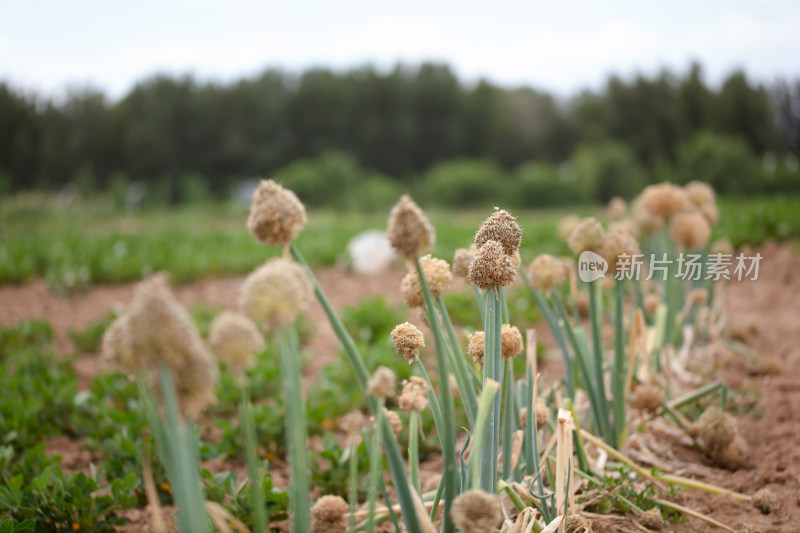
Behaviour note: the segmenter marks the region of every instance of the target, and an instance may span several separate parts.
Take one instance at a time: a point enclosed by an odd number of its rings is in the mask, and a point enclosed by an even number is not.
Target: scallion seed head
[[[407,195],[403,195],[391,210],[388,224],[387,235],[391,245],[395,250],[409,260],[432,247],[435,241],[435,232],[427,217],[418,205]]]
[[[272,245],[278,245],[285,249],[297,236],[307,221],[305,208],[293,191],[284,188],[272,180],[262,180],[254,193],[247,225],[249,230],[259,241]]]

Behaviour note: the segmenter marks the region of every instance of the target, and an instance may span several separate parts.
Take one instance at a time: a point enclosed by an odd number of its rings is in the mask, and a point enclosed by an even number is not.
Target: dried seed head
[[[558,227],[558,235],[562,240],[567,241],[574,230],[582,220],[576,215],[568,215],[560,220]]]
[[[709,407],[701,416],[693,426],[695,432],[698,440],[703,447],[711,454],[721,451],[729,445],[737,435],[735,418],[717,407]]]
[[[677,245],[684,247],[688,250],[696,250],[704,246],[708,242],[711,232],[710,225],[703,215],[695,211],[693,212],[686,212],[675,215],[670,222],[670,231],[672,238]]]
[[[394,346],[397,353],[403,355],[409,364],[413,364],[419,354],[419,349],[425,346],[424,341],[424,337],[421,331],[415,326],[407,321],[393,328],[391,335]]]
[[[710,225],[716,224],[719,220],[720,215],[718,207],[714,203],[710,204],[706,204],[698,208],[698,210],[703,216]]]
[[[310,533],[346,533],[347,529],[347,524],[348,504],[341,496],[327,495],[320,498],[312,507],[310,513]]]
[[[657,295],[652,293],[645,296],[644,303],[644,307],[647,314],[651,316],[655,314],[661,302],[661,298]]]
[[[585,251],[592,251],[597,252],[604,242],[606,235],[600,223],[594,218],[586,218],[577,225],[567,240],[568,245],[575,255],[579,255]]]
[[[753,502],[756,508],[763,514],[770,514],[780,509],[781,503],[779,498],[773,491],[768,488],[762,488],[753,495]]]
[[[728,239],[721,239],[714,242],[710,245],[709,254],[715,255],[718,254],[727,255],[731,255],[734,253],[734,249],[731,243]]]
[[[643,512],[640,517],[640,521],[643,526],[649,529],[658,531],[662,529],[664,525],[664,521],[661,512],[656,508]]]
[[[640,233],[640,230],[639,226],[635,220],[631,218],[623,218],[609,224],[609,232],[616,232],[628,234],[634,237],[638,237]]]
[[[496,208],[495,212],[486,220],[476,234],[475,239],[475,243],[479,248],[489,241],[495,241],[501,244],[506,255],[510,257],[518,250],[521,243],[522,230],[514,218],[507,212]]]
[[[451,508],[451,516],[455,525],[461,529],[463,533],[483,533],[493,531],[500,523],[503,518],[500,501],[496,496],[480,490],[470,490],[459,495],[454,501]]]
[[[402,421],[398,413],[384,408],[384,415],[389,422],[393,432],[395,436],[399,435],[402,431],[403,427]]]
[[[214,391],[218,375],[218,368],[213,357],[206,347],[192,319],[171,294],[166,277],[160,273],[146,279],[137,285],[132,302],[124,317],[120,317],[105,335],[104,344],[108,358],[118,363],[127,372],[134,373],[144,369],[155,371],[160,364],[165,365],[173,377],[182,412],[188,417],[194,418],[216,399]]]
[[[710,456],[714,462],[723,467],[731,470],[735,470],[745,465],[749,456],[749,446],[742,436],[737,433],[734,438],[725,448],[710,454]]]
[[[396,387],[396,375],[392,370],[384,366],[379,366],[368,381],[367,386],[367,393],[378,398],[387,399],[394,396]]]
[[[516,271],[517,270],[518,270],[522,262],[521,257],[521,256],[518,249],[512,256],[510,256],[512,264]]]
[[[470,336],[470,337],[467,349],[468,354],[472,357],[475,364],[483,366],[485,335],[483,331],[477,331]]]
[[[649,211],[654,214],[665,218],[669,218],[685,210],[687,206],[688,202],[686,191],[680,187],[668,182],[664,182],[646,187],[642,193],[642,198],[643,206]]]
[[[401,410],[406,411],[412,411],[422,412],[428,404],[427,391],[430,389],[424,379],[418,376],[413,376],[408,380],[404,380],[401,393],[398,399],[398,405]]]
[[[127,314],[122,314],[113,321],[106,330],[103,336],[102,343],[102,350],[103,358],[111,365],[127,373],[134,373],[136,370],[136,359],[130,347],[128,319]]]
[[[549,292],[555,287],[560,285],[566,281],[568,274],[563,261],[547,254],[541,254],[530,264],[528,272],[532,288]]]
[[[703,288],[698,288],[690,291],[688,298],[694,303],[700,306],[704,305],[707,303],[709,296],[708,290]]]
[[[363,413],[358,410],[352,410],[342,417],[339,424],[341,429],[345,434],[350,442],[357,442],[360,438],[362,429],[366,426],[367,420]]]
[[[434,258],[429,254],[420,258],[420,266],[429,286],[431,293],[434,298],[438,298],[452,280],[452,273],[447,262],[443,260]],[[411,268],[401,282],[401,293],[406,305],[412,308],[423,307],[424,303],[424,299],[416,268]]]
[[[627,211],[627,203],[621,197],[615,196],[609,202],[606,207],[606,216],[612,220],[616,220],[624,217]]]
[[[501,354],[503,358],[510,359],[515,357],[523,351],[523,341],[522,336],[519,330],[516,326],[512,326],[508,324],[503,324],[501,330]]]
[[[713,188],[705,182],[699,181],[692,181],[684,186],[687,198],[694,206],[699,207],[710,204],[714,204],[715,200],[715,194]]]
[[[467,279],[480,288],[485,289],[496,286],[504,286],[513,282],[516,274],[516,270],[510,257],[505,253],[502,245],[496,241],[490,240],[481,245],[470,266]]]
[[[767,357],[760,360],[756,367],[755,372],[758,375],[762,376],[777,375],[781,374],[783,369],[780,360],[772,357]]]
[[[640,236],[648,236],[661,231],[664,225],[664,219],[662,216],[654,214],[648,210],[642,209],[634,212],[632,220],[637,229],[636,234]]]
[[[452,271],[455,276],[459,277],[466,278],[469,270],[469,266],[472,261],[477,250],[477,246],[473,244],[467,249],[462,248],[456,250],[453,258]]]
[[[217,315],[210,326],[209,343],[213,351],[231,370],[234,375],[241,377],[245,371],[253,366],[257,355],[264,349],[265,343],[264,339],[257,327],[251,320],[242,314],[226,310]]]
[[[409,260],[430,248],[434,244],[435,238],[434,230],[421,208],[407,195],[403,195],[393,207],[390,214],[387,232],[387,236],[392,247]]]
[[[286,248],[299,233],[307,221],[305,208],[295,194],[290,190],[284,188],[272,180],[262,180],[254,193],[247,223],[249,231],[261,242]]]
[[[539,398],[536,403],[534,415],[534,420],[537,430],[539,430],[545,426],[549,418],[549,411],[543,399]],[[527,426],[527,407],[522,407],[519,412],[519,425],[521,429],[525,429]]]
[[[240,288],[239,305],[245,315],[258,324],[263,324],[269,331],[294,321],[298,315],[307,312],[312,298],[312,288],[301,266],[287,259],[272,258],[248,275]]]
[[[582,533],[585,531],[591,531],[591,521],[582,515],[577,513],[568,514],[565,519],[565,532],[570,533]]]
[[[662,390],[656,387],[643,385],[638,387],[637,388],[634,393],[632,404],[635,408],[648,413],[655,413],[662,405],[664,401],[664,394]]]
[[[632,263],[632,256],[636,255],[641,253],[637,240],[630,234],[617,231],[612,231],[607,234],[600,248],[600,254],[607,262],[609,266],[609,272],[613,273],[618,271],[624,264],[622,258],[627,257],[627,264],[629,267]]]

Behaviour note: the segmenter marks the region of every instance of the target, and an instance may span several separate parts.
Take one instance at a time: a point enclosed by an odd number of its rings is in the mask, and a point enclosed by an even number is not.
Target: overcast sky
[[[321,1],[259,0],[0,0],[0,78],[24,88],[57,95],[67,87],[91,85],[119,98],[137,81],[156,72],[192,73],[202,80],[224,81],[254,74],[271,65],[297,71],[310,66],[351,67],[369,62],[386,69],[398,61],[440,60],[451,64],[465,81],[483,76],[501,85],[531,85],[567,96],[581,88],[601,86],[609,72],[627,76],[637,72],[654,73],[665,65],[683,73],[693,58],[703,62],[708,82],[715,84],[734,68],[743,67],[751,77],[770,82],[777,76],[800,77],[800,0],[700,0],[661,2],[625,0],[469,1],[406,0],[399,2],[333,0]]]

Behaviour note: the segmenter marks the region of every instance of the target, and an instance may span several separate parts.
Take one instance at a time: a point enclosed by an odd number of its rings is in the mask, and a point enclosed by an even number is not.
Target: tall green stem
[[[263,476],[257,457],[258,450],[252,404],[249,397],[249,383],[241,383],[240,421],[245,447],[246,461],[251,485],[250,490],[251,506],[253,515],[254,533],[267,533],[269,520],[264,504],[265,500],[261,483]]]
[[[619,441],[625,430],[626,421],[625,412],[625,382],[627,375],[625,352],[623,315],[624,311],[624,282],[617,280],[615,285],[615,355],[612,373],[613,415],[614,431],[612,444],[617,447],[623,443]]]
[[[309,527],[309,501],[310,485],[308,477],[309,464],[307,454],[308,436],[305,403],[302,393],[300,355],[295,329],[292,325],[279,332],[279,348],[287,409],[285,420],[286,424],[286,443],[288,451],[291,481],[289,491],[292,529],[293,533],[306,533]]]
[[[503,287],[496,287],[487,291],[486,314],[486,323],[484,345],[484,365],[483,369],[484,385],[489,378],[502,385],[501,348],[501,337],[503,302]],[[480,489],[490,493],[495,493],[496,489],[500,423],[500,398],[498,397],[493,400],[492,408],[489,415],[483,449],[480,459],[481,463],[480,476]]]
[[[422,289],[428,321],[434,334],[437,368],[439,375],[439,386],[441,393],[441,403],[443,427],[438,428],[444,461],[444,469],[443,478],[445,482],[443,532],[448,533],[455,533],[455,527],[450,516],[450,507],[457,494],[457,468],[455,450],[455,417],[453,399],[450,389],[447,356],[445,351],[447,347],[443,332],[436,318],[436,312],[434,300],[418,259],[415,258],[417,273]]]

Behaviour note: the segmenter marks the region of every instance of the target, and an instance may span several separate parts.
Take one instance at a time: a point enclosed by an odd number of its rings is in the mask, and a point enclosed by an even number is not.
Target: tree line
[[[106,190],[114,184],[142,181],[170,202],[188,198],[194,190],[213,195],[225,194],[244,177],[284,174],[289,179],[314,180],[314,176],[291,177],[301,170],[306,174],[338,157],[339,172],[349,164],[357,175],[378,176],[388,184],[411,187],[450,166],[469,176],[438,178],[456,187],[467,187],[481,165],[517,181],[555,180],[568,190],[571,172],[593,168],[591,200],[599,200],[642,183],[695,171],[731,194],[797,189],[796,163],[800,148],[800,81],[779,80],[767,87],[754,82],[742,71],[733,72],[716,89],[705,82],[701,65],[693,64],[683,74],[665,70],[654,76],[609,77],[603,88],[562,99],[530,87],[504,88],[485,80],[469,84],[461,81],[447,65],[428,63],[398,66],[386,73],[369,66],[340,71],[316,68],[298,74],[271,69],[255,77],[224,84],[199,81],[190,76],[155,76],[140,82],[116,102],[95,89],[74,90],[56,99],[21,90],[8,82],[0,82],[0,192],[58,188],[69,182],[89,191]],[[778,185],[770,184],[763,171],[772,161]],[[711,156],[715,168],[705,169]],[[747,175],[740,169],[744,157]]]

